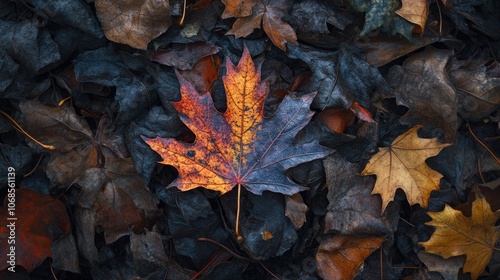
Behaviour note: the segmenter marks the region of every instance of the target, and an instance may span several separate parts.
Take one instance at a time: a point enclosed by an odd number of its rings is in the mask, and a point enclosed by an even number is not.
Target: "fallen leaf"
[[[445,259],[437,255],[426,252],[422,250],[417,253],[418,257],[427,267],[429,271],[434,271],[438,272],[447,280],[457,280],[459,271],[463,266],[464,261],[463,257],[453,257]]]
[[[221,17],[224,19],[226,18],[235,17],[244,17],[252,15],[252,8],[260,1],[258,0],[223,0],[221,1],[225,4],[225,8],[223,13]]]
[[[440,179],[443,178],[441,174],[429,168],[425,162],[427,158],[435,156],[444,148],[451,144],[439,144],[435,138],[431,139],[418,138],[417,131],[423,126],[417,125],[403,134],[397,137],[392,143],[390,147],[380,149],[378,153],[372,156],[372,157],[360,175],[377,175],[376,183],[371,194],[380,194],[382,199],[382,212],[385,210],[389,202],[393,201],[397,189],[401,188],[405,193],[410,206],[419,203],[421,207],[426,208],[430,197],[430,193],[434,190],[439,190]]]
[[[500,104],[500,77],[490,70],[492,66],[496,66],[495,63],[486,67],[486,61],[474,61],[470,62],[464,61],[453,60],[448,74],[451,81],[455,87],[458,99],[458,112],[461,117],[469,121],[476,121],[481,120],[497,109]]]
[[[128,45],[135,48],[142,49],[146,49],[149,42],[163,33],[169,28],[171,24],[169,0],[147,0],[131,1],[109,0],[95,0],[95,6],[98,18],[104,31],[105,36],[111,41]]]
[[[256,68],[246,48],[238,65],[234,66],[229,59],[226,60],[227,70],[223,79],[227,96],[227,110],[223,115],[215,110],[210,94],[206,93],[200,95],[186,80],[179,75],[182,96],[181,101],[172,103],[181,119],[196,136],[195,143],[180,142],[174,139],[166,139],[158,137],[154,139],[144,139],[163,159],[162,164],[175,166],[180,176],[168,186],[176,186],[183,191],[201,187],[225,193],[237,185],[243,186],[252,193],[260,194],[265,190],[291,195],[305,189],[286,177],[283,171],[301,163],[324,157],[332,151],[318,145],[317,141],[300,145],[292,145],[292,140],[296,133],[306,125],[313,114],[308,108],[315,94],[308,94],[294,100],[287,95],[274,116],[268,119],[263,118],[263,105],[269,90],[268,84],[260,82],[260,69]]]
[[[193,85],[198,92],[209,92],[211,88],[213,83],[218,79],[221,62],[219,57],[214,55],[210,55],[205,57],[201,59],[194,65],[192,69],[183,71],[181,69],[179,72],[183,77]]]
[[[289,218],[293,225],[295,229],[301,228],[306,221],[306,213],[308,209],[307,205],[304,203],[301,195],[297,193],[291,196],[285,196],[285,215]]]
[[[44,195],[28,189],[15,189],[15,196],[10,196],[11,192],[4,198],[4,205],[0,210],[0,218],[4,221],[0,226],[0,263],[0,271],[10,266],[11,255],[14,254],[14,265],[20,265],[30,272],[44,261],[48,257],[52,257],[51,244],[71,232],[71,224],[64,204],[59,200],[48,195]],[[14,215],[10,215],[9,202],[14,204]],[[14,202],[8,200],[14,198]],[[10,220],[10,218],[16,218],[16,220]],[[12,253],[12,247],[16,248]]]
[[[414,25],[398,16],[395,12],[399,7],[399,1],[393,0],[348,0],[349,4],[358,12],[365,12],[365,22],[362,30],[359,36],[364,36],[375,29],[379,28],[388,33],[395,34],[397,33],[409,40],[413,39],[411,35]]]
[[[437,254],[445,258],[456,256],[465,255],[465,262],[463,268],[464,273],[470,272],[473,279],[477,279],[488,264],[495,248],[494,246],[500,237],[500,229],[495,225],[500,216],[500,211],[492,212],[488,203],[484,197],[480,192],[476,192],[476,198],[472,205],[472,213],[471,217],[464,216],[461,211],[457,210],[446,204],[444,210],[440,212],[428,212],[428,215],[433,219],[425,225],[433,226],[436,230],[428,241],[419,243],[424,247],[426,252]]]
[[[135,268],[140,277],[145,277],[163,267],[167,267],[169,260],[162,242],[162,237],[159,233],[146,230],[145,234],[130,234],[130,250],[132,254]]]
[[[317,115],[316,120],[320,121],[327,125],[330,130],[337,133],[343,133],[347,127],[353,124],[355,120],[355,114],[350,110],[346,110],[342,108],[330,108],[322,111]]]
[[[262,28],[269,37],[273,44],[284,51],[286,51],[287,44],[297,44],[297,37],[295,32],[291,26],[287,23],[282,21],[282,17],[286,15],[290,9],[290,6],[286,0],[254,0],[250,1],[240,1],[245,4],[237,8],[238,12],[224,12],[223,18],[234,17],[239,17],[234,23],[231,30],[226,33],[229,35],[235,35],[236,38],[245,37],[251,34],[255,28]],[[237,16],[237,14],[247,14],[248,10],[252,10],[252,14],[247,16]],[[233,9],[230,5],[230,9],[233,10]]]
[[[180,70],[189,70],[193,68],[195,64],[203,58],[211,55],[215,54],[220,51],[220,47],[219,47],[207,42],[196,42],[188,44],[176,45],[172,46],[167,49],[161,49],[153,53],[150,57],[151,60],[159,63],[165,65],[172,66]]]
[[[422,124],[423,121],[426,126],[433,126],[440,128],[444,131],[446,141],[452,142],[455,134],[458,121],[457,118],[457,97],[453,85],[449,79],[445,68],[451,55],[450,51],[428,47],[422,52],[412,55],[404,61],[402,66],[396,65],[390,68],[387,78],[387,81],[393,90],[384,94],[388,97],[395,97],[398,104],[408,107],[409,111],[400,119],[401,123],[412,125]]]
[[[429,12],[429,5],[428,0],[402,0],[402,7],[398,10],[395,11],[398,15],[412,23],[417,25],[413,31],[421,34],[424,32],[425,26]]]
[[[316,256],[317,267],[316,271],[322,279],[326,279],[330,280],[337,279],[354,279],[358,271],[363,264],[364,260],[376,250],[380,247],[385,238],[376,236],[372,237],[362,237],[352,236],[336,235],[320,244]]]

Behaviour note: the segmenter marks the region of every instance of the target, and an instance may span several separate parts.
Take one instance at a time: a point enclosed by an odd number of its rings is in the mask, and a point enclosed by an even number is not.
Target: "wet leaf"
[[[102,26],[105,34],[108,39],[115,42],[125,44],[138,49],[146,49],[149,42],[163,33],[170,27],[171,23],[169,4],[169,0],[162,0],[158,1],[154,0],[124,1],[116,0],[96,0],[95,4],[97,15]]]
[[[367,257],[380,247],[385,238],[381,237],[363,237],[351,236],[337,235],[321,243],[316,254],[317,268],[317,272],[322,279],[354,279],[358,271]]]
[[[454,209],[447,204],[442,212],[428,212],[428,214],[433,220],[426,225],[433,226],[436,230],[428,241],[419,243],[424,247],[426,252],[437,254],[445,258],[456,256],[465,255],[466,260],[462,270],[466,273],[470,272],[473,279],[477,279],[481,274],[487,265],[495,248],[494,246],[500,237],[500,230],[495,226],[496,222],[500,217],[500,211],[492,212],[490,206],[481,193],[476,192],[476,198],[472,205],[472,213],[470,217],[464,216],[461,211]]]
[[[191,44],[183,45],[178,45],[171,47],[167,49],[161,49],[157,51],[151,55],[151,60],[155,61],[164,65],[172,66],[180,70],[188,70],[193,68],[195,64],[203,58],[211,55],[215,54],[220,51],[220,48],[209,43],[196,42]]]
[[[0,210],[0,217],[4,221],[0,226],[0,262],[1,260],[0,270],[9,267],[10,256],[7,254],[12,254],[11,247],[15,247],[14,253],[14,267],[16,264],[25,268],[26,270],[31,271],[39,265],[48,257],[52,257],[51,244],[71,232],[71,224],[64,204],[59,200],[48,195],[43,195],[31,190],[25,189],[17,189],[14,196],[9,195],[14,193],[10,191],[4,200],[4,205]],[[9,201],[15,205],[14,216],[10,215],[8,207]],[[13,217],[17,220],[8,220]],[[8,200],[12,198],[14,202]]]
[[[423,126],[416,126],[396,138],[392,143],[390,147],[380,149],[378,153],[372,156],[372,157],[360,175],[377,175],[377,180],[372,192],[372,194],[380,194],[382,199],[382,212],[385,210],[389,202],[394,200],[396,190],[400,188],[405,192],[408,202],[412,205],[419,203],[421,207],[426,208],[432,191],[439,190],[440,179],[443,178],[441,174],[429,168],[425,162],[427,158],[435,156],[444,148],[451,144],[439,144],[435,138],[431,139],[419,138],[416,132]]]
[[[144,139],[164,160],[160,163],[174,166],[179,171],[179,177],[168,186],[175,186],[184,191],[199,187],[219,191],[223,194],[239,184],[255,194],[260,194],[265,190],[291,195],[304,189],[287,178],[283,171],[298,164],[326,156],[330,151],[314,142],[298,145],[292,145],[292,139],[299,130],[304,127],[312,116],[309,106],[313,98],[312,93],[295,99],[286,96],[278,111],[272,118],[264,119],[263,114],[264,101],[269,91],[268,85],[260,81],[260,71],[255,66],[247,49],[236,67],[226,59],[227,71],[223,79],[227,96],[227,110],[223,115],[215,110],[210,95],[206,93],[201,95],[183,78],[179,76],[182,97],[180,102],[171,104],[178,112],[182,121],[195,133],[196,139],[194,143],[180,142],[174,139]],[[283,150],[286,144],[287,149]]]

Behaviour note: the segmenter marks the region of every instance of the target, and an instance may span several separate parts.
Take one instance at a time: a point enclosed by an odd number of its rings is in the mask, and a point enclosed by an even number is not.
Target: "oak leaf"
[[[0,210],[0,218],[4,221],[0,226],[0,270],[4,269],[8,267],[9,255],[11,246],[15,247],[14,253],[15,257],[15,263],[25,268],[26,270],[31,271],[42,263],[48,257],[52,257],[51,246],[53,242],[63,237],[71,232],[71,224],[64,204],[60,201],[48,195],[44,195],[28,189],[16,189],[14,197],[5,196],[4,205]],[[15,206],[14,216],[10,215],[8,204],[13,197]],[[7,227],[13,222],[14,227]],[[16,220],[9,220],[9,218],[16,218]]]
[[[226,8],[223,14],[222,18],[239,17],[234,23],[231,30],[229,30],[227,34],[233,35],[237,38],[241,37],[245,37],[251,34],[254,29],[262,27],[265,32],[270,38],[274,45],[285,51],[287,43],[296,44],[297,42],[297,37],[295,32],[291,26],[287,23],[282,21],[282,17],[288,13],[290,6],[285,0],[272,0],[266,1],[262,0],[258,1],[254,0],[250,1],[241,1],[243,5],[239,6],[235,11],[234,6],[234,2],[241,2],[237,1],[228,0],[226,4]],[[248,11],[252,11],[252,13],[248,15]]]
[[[322,279],[354,279],[358,271],[367,257],[380,247],[385,238],[380,236],[364,237],[337,235],[321,243],[316,254],[317,267],[317,271]]]
[[[397,137],[392,143],[390,147],[380,149],[378,153],[372,156],[361,175],[368,175],[377,174],[377,179],[372,194],[380,194],[382,198],[382,213],[390,201],[394,200],[396,190],[400,188],[406,193],[407,199],[410,205],[419,204],[423,208],[427,207],[430,194],[433,190],[439,190],[440,179],[443,178],[441,174],[429,168],[425,162],[427,158],[435,156],[444,148],[451,144],[439,144],[435,138],[431,139],[418,138],[417,131],[423,126],[417,125],[403,134]]]
[[[196,136],[195,143],[187,143],[168,138],[143,139],[163,158],[162,164],[175,166],[180,176],[168,186],[175,186],[183,191],[201,187],[225,193],[237,185],[242,185],[252,193],[260,194],[265,190],[291,195],[305,189],[287,178],[283,171],[298,164],[323,157],[332,152],[328,149],[318,145],[317,141],[293,146],[292,141],[297,132],[307,124],[314,113],[308,109],[315,94],[308,94],[295,99],[285,97],[278,110],[272,118],[263,118],[264,102],[269,91],[269,85],[260,81],[260,66],[256,67],[246,47],[237,66],[233,65],[229,59],[226,60],[227,70],[223,80],[227,96],[227,110],[223,115],[215,109],[209,93],[200,94],[182,76],[178,75],[181,87],[181,101],[172,103],[180,118]]]
[[[167,0],[147,0],[131,1],[109,0],[96,0],[95,4],[97,15],[106,36],[110,41],[126,44],[132,47],[140,49],[146,49],[149,42],[163,33],[170,27],[171,23],[169,1]]]
[[[492,212],[489,204],[481,193],[476,192],[476,198],[472,204],[472,211],[470,217],[464,216],[461,211],[454,209],[447,204],[442,212],[427,212],[433,220],[425,224],[435,227],[436,230],[428,241],[419,243],[424,247],[426,252],[437,254],[445,258],[456,256],[465,255],[466,257],[463,269],[465,273],[470,272],[473,279],[477,279],[487,265],[495,248],[494,246],[500,237],[500,228],[495,226],[496,221],[500,218],[500,210]]]

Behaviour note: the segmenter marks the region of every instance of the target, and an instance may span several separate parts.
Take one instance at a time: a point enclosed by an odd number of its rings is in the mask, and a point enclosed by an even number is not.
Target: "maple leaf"
[[[16,189],[15,194],[15,217],[18,220],[8,220],[12,217],[8,208],[9,196],[5,196],[4,205],[0,210],[0,218],[5,222],[0,225],[0,270],[4,269],[9,266],[8,262],[10,258],[7,254],[11,253],[10,248],[14,246],[15,263],[25,268],[26,270],[31,271],[39,265],[48,257],[52,257],[51,247],[52,243],[67,234],[71,232],[71,224],[64,204],[60,201],[48,195],[44,195],[28,189]],[[14,222],[14,228],[6,226]],[[13,239],[16,243],[11,243]],[[14,236],[14,239],[9,237]]]
[[[463,269],[465,273],[470,272],[473,279],[477,279],[487,265],[495,249],[494,245],[500,237],[500,228],[495,226],[496,221],[500,218],[500,210],[492,212],[490,206],[483,195],[476,190],[476,198],[472,204],[472,211],[470,217],[464,216],[461,211],[454,209],[446,204],[444,210],[440,212],[427,212],[433,220],[425,224],[435,227],[436,230],[428,241],[419,243],[424,247],[426,252],[440,255],[445,258],[462,255],[466,256],[465,263]]]
[[[354,279],[358,271],[366,258],[380,247],[385,238],[380,236],[364,237],[337,235],[321,243],[316,254],[317,267],[317,271],[322,279]]]
[[[230,35],[235,35],[236,38],[245,37],[251,34],[254,29],[262,27],[273,43],[276,46],[285,51],[287,43],[297,44],[297,37],[295,32],[291,26],[287,23],[283,22],[281,18],[288,13],[290,6],[285,0],[271,0],[265,1],[261,0],[243,1],[236,1],[228,0],[222,18],[239,17],[234,23],[231,30],[226,33]],[[235,5],[235,2],[241,2],[241,6]],[[249,16],[248,14],[249,10],[253,12]]]
[[[452,144],[439,144],[435,138],[430,139],[418,138],[417,131],[424,126],[418,125],[397,137],[392,143],[390,147],[385,148],[381,148],[379,152],[372,156],[361,175],[368,175],[377,174],[377,179],[372,194],[380,194],[382,198],[382,213],[390,201],[394,200],[395,192],[400,187],[406,194],[408,202],[412,205],[419,203],[422,208],[428,207],[427,206],[431,191],[439,189],[441,174],[431,169],[426,165],[425,160],[430,157],[435,156],[444,148]]]
[[[175,166],[180,176],[168,186],[175,186],[184,191],[199,187],[220,191],[222,195],[237,185],[242,185],[252,193],[260,194],[265,190],[291,195],[305,189],[288,179],[283,171],[298,164],[320,158],[330,154],[331,150],[318,145],[317,141],[300,145],[291,145],[295,134],[307,124],[314,113],[308,109],[315,94],[308,94],[295,99],[286,96],[273,118],[263,118],[264,101],[269,91],[269,85],[260,81],[260,67],[256,68],[246,47],[237,66],[233,65],[229,59],[226,60],[227,72],[223,80],[227,96],[227,110],[223,115],[216,110],[209,93],[199,94],[190,83],[178,74],[181,87],[181,101],[172,103],[184,124],[197,135],[194,143],[181,142],[171,138],[165,139],[158,137],[154,139],[143,138],[149,146],[163,157],[162,164]]]
[[[170,27],[171,23],[169,4],[169,0],[150,0],[128,1],[106,0],[96,0],[95,4],[97,15],[106,36],[110,41],[126,44],[132,47],[142,49],[146,49],[149,42],[163,33]]]

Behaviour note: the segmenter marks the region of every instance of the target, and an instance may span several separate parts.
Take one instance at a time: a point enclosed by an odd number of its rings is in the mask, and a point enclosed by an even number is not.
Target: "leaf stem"
[[[55,147],[51,145],[46,145],[40,142],[33,137],[29,134],[9,115],[4,111],[2,110],[0,110],[0,114],[1,114],[7,118],[11,123],[14,128],[26,136],[34,142],[44,148],[50,150],[55,150]]]
[[[237,208],[235,226],[235,233],[237,240],[239,243],[243,242],[243,238],[239,233],[239,224],[240,212],[241,204],[240,206],[241,196],[241,184],[238,184],[237,187],[238,187],[237,202]]]
[[[180,20],[179,25],[183,25],[185,19],[186,11],[186,4],[187,0],[184,0],[183,3],[183,11],[182,16]]]
[[[487,150],[487,151],[496,161],[496,162],[500,164],[500,159],[484,144],[475,134],[472,130],[469,124],[467,124],[467,127],[469,131],[476,141]]]

